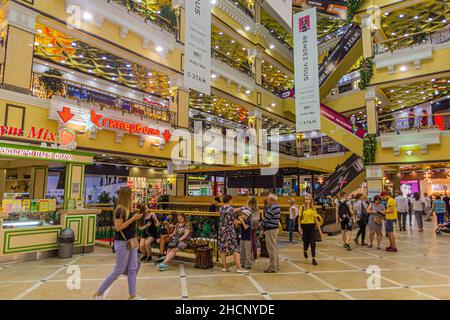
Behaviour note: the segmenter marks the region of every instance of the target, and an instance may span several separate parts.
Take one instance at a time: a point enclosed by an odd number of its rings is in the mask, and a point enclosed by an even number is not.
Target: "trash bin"
[[[73,230],[69,228],[65,228],[67,229],[62,230],[59,236],[58,240],[59,244],[58,251],[58,257],[62,259],[65,258],[71,258],[73,254],[73,245],[75,236]]]

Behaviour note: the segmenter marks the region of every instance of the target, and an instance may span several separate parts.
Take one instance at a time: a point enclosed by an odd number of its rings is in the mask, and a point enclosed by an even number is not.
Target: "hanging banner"
[[[269,5],[276,14],[286,23],[289,28],[292,28],[292,0],[266,0],[265,2]]]
[[[185,15],[186,19],[185,32],[185,47],[184,70],[184,85],[189,88],[210,96],[211,64],[211,4],[210,0],[191,0],[185,2]]]
[[[323,104],[321,104],[321,116],[329,120],[343,129],[353,134],[359,138],[364,139],[366,132],[366,131],[358,126],[353,125],[351,121],[348,118]]]
[[[316,130],[320,130],[320,96],[319,81],[318,58],[317,33],[317,16],[316,9],[312,8],[295,14],[293,30],[294,40],[295,79],[296,113],[296,132],[302,132]]]
[[[306,8],[308,5],[316,7],[318,12],[321,13],[337,17],[346,20],[348,12],[348,6],[346,1],[340,0],[327,1],[327,0],[318,1],[308,0],[293,0],[293,6],[299,8]]]

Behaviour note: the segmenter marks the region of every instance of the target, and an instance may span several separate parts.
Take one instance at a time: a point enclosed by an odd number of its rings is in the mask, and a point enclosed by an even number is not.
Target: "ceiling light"
[[[216,79],[217,77],[217,75],[216,74],[212,74],[211,77],[212,79]]]
[[[246,95],[250,95],[251,94],[251,90],[247,89],[245,92]]]
[[[411,150],[407,150],[406,153],[409,157],[410,156],[414,154],[413,153]]]
[[[156,49],[157,52],[161,53],[163,50],[164,49],[160,46],[157,46]]]
[[[92,14],[88,12],[85,12],[83,15],[83,19],[87,20],[91,20],[92,18]]]
[[[417,19],[415,20],[419,19],[419,16],[415,15],[417,16],[414,16],[414,19]]]
[[[271,106],[272,107],[276,107],[276,103],[272,103]]]
[[[245,29],[246,31],[250,31],[251,29],[251,27],[250,26],[246,26]]]
[[[223,32],[219,32],[219,35],[222,36],[223,34]]]
[[[399,18],[403,18],[404,16],[404,14],[400,14],[399,17]]]
[[[34,44],[35,46],[39,46],[39,42],[37,40]]]
[[[274,49],[275,45],[271,44],[269,47],[270,49]]]
[[[405,72],[407,69],[407,67],[405,66],[401,66],[399,70],[402,72]]]
[[[212,5],[215,5],[217,2],[217,0],[212,0],[210,1]]]

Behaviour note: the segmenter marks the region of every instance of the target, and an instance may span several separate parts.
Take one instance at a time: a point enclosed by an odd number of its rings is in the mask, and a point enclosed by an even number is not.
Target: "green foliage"
[[[110,203],[112,199],[109,194],[108,192],[104,191],[99,195],[98,199],[98,203]]]
[[[359,88],[364,91],[366,87],[369,86],[370,81],[373,75],[373,59],[371,58],[365,58],[361,61],[360,68],[360,79]]]
[[[160,11],[160,16],[170,22],[170,26],[174,28],[177,26],[178,18],[175,10],[172,6],[166,5],[162,5]]]
[[[377,144],[377,139],[376,141],[377,135],[375,134],[367,134],[364,139],[363,146],[364,165],[368,165],[373,164],[375,161],[375,156]]]
[[[347,16],[347,20],[349,23],[353,23],[352,22],[357,10],[358,10],[361,5],[363,1],[364,0],[347,0],[348,11]]]

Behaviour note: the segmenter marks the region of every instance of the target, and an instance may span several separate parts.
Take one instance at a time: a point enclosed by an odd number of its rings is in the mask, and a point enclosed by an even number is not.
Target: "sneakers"
[[[318,264],[316,260],[314,259],[312,259],[312,264],[315,266],[319,265]]]
[[[129,300],[148,300],[144,298],[137,295],[133,297],[130,296],[128,299]]]
[[[101,295],[97,292],[96,291],[93,295],[93,299],[96,300],[104,300],[104,298],[103,294]]]
[[[164,263],[160,263],[158,266],[159,271],[165,271],[169,269],[168,265],[167,265]]]
[[[242,269],[237,269],[236,273],[237,272],[239,274],[247,274],[250,272],[248,270]]]
[[[147,258],[147,256],[142,256],[140,260],[141,262],[145,262]]]
[[[344,244],[343,246],[347,251],[351,251],[352,249],[350,245],[348,244]]]
[[[223,272],[229,272],[230,270],[228,267],[227,268],[223,268],[222,271]]]
[[[267,269],[266,269],[262,272],[267,273],[275,273],[277,272],[269,268]]]
[[[389,247],[385,249],[387,250],[385,251],[390,252],[398,252],[398,249],[397,248]]]
[[[148,256],[146,259],[147,262],[151,262],[152,260],[152,256]]]
[[[165,260],[165,256],[162,256],[158,258],[155,262],[156,263],[160,263],[164,261]]]

